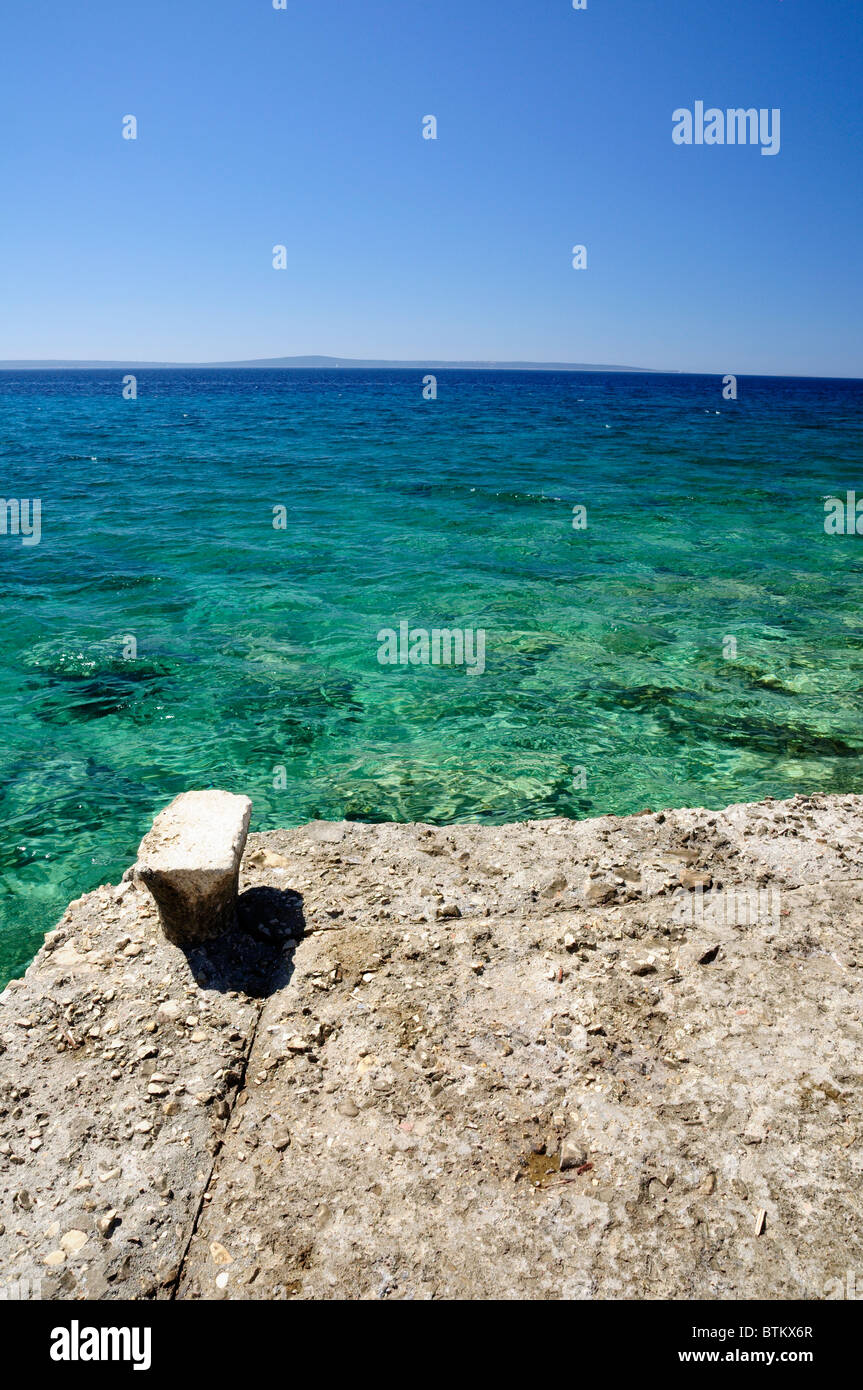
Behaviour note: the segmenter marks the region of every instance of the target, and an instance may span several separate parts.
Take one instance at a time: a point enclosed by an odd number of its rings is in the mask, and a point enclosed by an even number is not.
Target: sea
[[[863,381],[738,377],[735,400],[722,376],[640,373],[438,370],[107,369],[0,371],[0,727],[0,983],[22,971],[72,897],[121,877],[154,815],[182,790],[216,786],[251,796],[256,831],[322,819],[495,823],[560,816],[578,818],[805,794],[863,792],[863,542],[855,527],[855,491],[863,520]],[[483,662],[459,661],[459,634],[476,654],[482,633]],[[394,660],[385,659],[386,635],[408,633]],[[414,634],[456,634],[436,649]],[[824,527],[841,503],[847,525]]]

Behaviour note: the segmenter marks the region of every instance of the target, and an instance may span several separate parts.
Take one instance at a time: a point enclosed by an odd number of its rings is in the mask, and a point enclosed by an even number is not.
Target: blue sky
[[[267,0],[13,1],[0,19],[0,304],[0,358],[221,359],[315,353],[360,357],[571,360],[699,371],[863,375],[861,236],[863,5],[847,0],[589,0],[585,12],[562,0],[293,0],[280,12]],[[680,147],[671,142],[672,111],[703,99],[707,105],[781,108],[781,152],[765,158],[757,147]],[[570,267],[575,242],[588,246],[588,270]],[[421,139],[422,117],[438,118],[438,141]],[[287,246],[288,269],[272,269],[272,246]],[[127,113],[139,120],[137,141],[120,136]]]

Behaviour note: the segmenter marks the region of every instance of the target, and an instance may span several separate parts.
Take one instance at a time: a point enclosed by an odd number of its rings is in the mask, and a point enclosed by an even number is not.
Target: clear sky
[[[317,353],[358,357],[588,361],[695,371],[863,376],[863,93],[863,5],[857,0],[591,0],[578,12],[569,0],[288,0],[284,12],[261,0],[6,0],[0,21],[0,358],[225,359]],[[772,158],[749,146],[676,146],[671,112],[699,100],[708,106],[781,108],[781,150]],[[588,269],[573,271],[571,247],[588,246]],[[437,116],[438,140],[421,139],[425,115]],[[137,117],[138,140],[122,139],[122,118]],[[272,269],[272,247],[287,247],[287,270]]]

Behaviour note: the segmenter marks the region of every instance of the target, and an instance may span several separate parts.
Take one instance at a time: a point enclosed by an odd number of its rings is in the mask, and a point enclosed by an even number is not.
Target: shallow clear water
[[[213,785],[251,794],[255,830],[320,818],[456,821],[595,814],[861,788],[863,768],[863,536],[825,535],[823,497],[863,486],[863,383],[741,378],[739,401],[723,402],[719,377],[440,372],[438,401],[423,400],[421,373],[386,371],[139,371],[137,402],[121,399],[121,372],[0,373],[0,497],[42,498],[42,540],[34,547],[0,534],[0,796],[0,980],[22,969],[70,898],[123,873],[154,813],[181,789]],[[413,627],[485,628],[487,670],[378,664],[377,632],[407,618]],[[588,506],[588,530],[572,530],[573,505]],[[273,529],[273,507],[287,507],[287,529]],[[737,638],[737,659],[722,655],[727,636]]]

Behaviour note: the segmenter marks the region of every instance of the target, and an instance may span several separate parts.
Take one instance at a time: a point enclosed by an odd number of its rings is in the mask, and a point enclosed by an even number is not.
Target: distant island
[[[446,361],[432,359],[419,361],[338,358],[326,356],[298,356],[235,361],[205,362],[168,362],[123,360],[113,361],[91,360],[0,360],[0,370],[117,369],[257,369],[350,368],[423,370],[432,369],[603,372],[652,372],[656,369],[600,364],[545,362]]]

